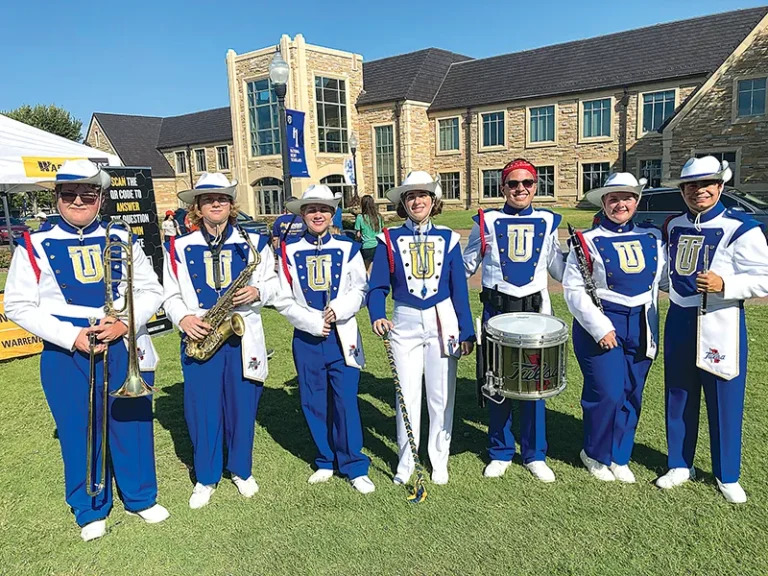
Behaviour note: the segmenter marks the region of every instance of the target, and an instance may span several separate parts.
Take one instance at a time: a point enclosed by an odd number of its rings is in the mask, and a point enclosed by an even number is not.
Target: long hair
[[[194,203],[187,206],[189,220],[192,226],[198,227],[202,226],[202,222],[203,218],[199,208],[199,196],[195,199]],[[234,225],[237,220],[237,216],[240,210],[239,204],[233,200],[230,204],[229,224]]]
[[[372,196],[370,195],[364,195],[361,200],[361,213],[368,224],[374,231],[379,232],[381,231],[381,218],[379,214],[377,205]]]

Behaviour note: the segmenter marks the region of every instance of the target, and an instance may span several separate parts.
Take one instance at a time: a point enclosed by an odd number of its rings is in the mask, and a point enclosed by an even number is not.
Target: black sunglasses
[[[521,182],[525,189],[531,189],[536,182],[532,179],[525,179],[520,181],[518,180],[507,180],[506,185],[511,189],[516,189]]]
[[[58,197],[67,204],[72,204],[76,199],[79,196],[83,204],[92,205],[96,203],[100,196],[100,193],[96,192],[85,192],[63,191],[58,193]]]

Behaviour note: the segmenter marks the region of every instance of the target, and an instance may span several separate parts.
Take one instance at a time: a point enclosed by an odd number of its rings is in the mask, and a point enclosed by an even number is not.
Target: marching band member
[[[326,185],[311,185],[300,200],[293,199],[286,203],[286,208],[305,222],[306,232],[299,238],[284,240],[281,245],[279,272],[281,291],[273,306],[294,325],[293,354],[297,372],[302,409],[318,452],[315,462],[317,469],[308,480],[309,484],[325,482],[333,476],[334,463],[343,477],[347,478],[355,489],[364,494],[374,492],[375,486],[367,475],[370,461],[362,452],[363,434],[358,404],[358,388],[364,356],[355,315],[364,303],[366,291],[366,274],[359,244],[341,236],[332,236],[329,230],[335,210],[340,201]]]
[[[260,311],[264,304],[270,301],[277,288],[274,259],[268,236],[243,232],[235,227],[238,208],[236,201],[236,181],[231,182],[221,173],[203,173],[194,188],[178,193],[179,199],[189,204],[190,221],[200,229],[167,242],[164,275],[164,308],[169,318],[184,334],[181,348],[184,383],[184,411],[193,446],[196,482],[188,504],[195,510],[208,503],[222,475],[224,441],[228,452],[226,465],[240,494],[250,499],[259,489],[252,475],[252,455],[257,411],[268,369]],[[215,306],[225,314],[232,310],[242,317],[244,329],[242,336],[231,334],[222,345],[207,358],[192,358],[189,353],[190,345],[203,346],[213,335],[212,325],[202,317]]]
[[[748,498],[739,483],[743,410],[746,383],[748,346],[744,307],[745,298],[768,296],[768,248],[759,222],[742,212],[725,208],[720,199],[725,183],[732,177],[727,161],[709,156],[689,159],[683,167],[680,178],[667,185],[680,186],[688,211],[667,221],[664,232],[668,240],[668,262],[671,302],[667,317],[664,344],[668,462],[670,470],[656,481],[659,488],[670,489],[694,477],[693,463],[698,431],[700,396],[703,387],[709,420],[711,457],[718,488],[729,503],[743,503]]]
[[[483,325],[494,315],[512,312],[526,312],[553,313],[547,288],[548,274],[558,281],[562,280],[564,261],[557,234],[561,216],[550,211],[536,208],[531,205],[537,189],[537,172],[534,165],[523,159],[514,159],[502,169],[502,193],[507,201],[500,210],[478,211],[463,257],[467,278],[475,273],[482,262],[482,280],[483,288],[480,298],[484,305],[482,320]],[[545,400],[520,401],[521,423],[521,451],[524,464],[534,477],[543,482],[555,482],[555,474],[545,462],[547,447],[545,421]],[[503,403],[489,402],[489,454],[491,461],[484,471],[486,477],[502,477],[510,465],[515,451],[515,441],[512,431],[511,400],[507,399]]]
[[[628,465],[633,447],[636,429],[640,415],[642,395],[647,376],[658,347],[658,292],[665,262],[660,229],[636,224],[633,220],[645,181],[638,182],[630,173],[617,173],[610,176],[603,187],[589,191],[586,199],[603,210],[599,226],[573,236],[579,243],[569,254],[563,280],[565,300],[573,316],[573,347],[584,377],[581,403],[584,416],[584,442],[580,458],[591,474],[603,481],[635,482],[635,477]],[[584,255],[581,270],[577,256],[579,252]]]
[[[471,353],[475,336],[469,305],[467,284],[461,259],[460,235],[445,227],[431,224],[430,217],[440,213],[442,192],[438,182],[422,171],[410,172],[401,185],[387,192],[388,200],[397,206],[398,216],[407,219],[403,226],[382,231],[370,271],[368,304],[374,332],[380,336],[391,332],[391,345],[403,390],[404,400],[418,448],[421,415],[422,375],[425,379],[429,421],[428,451],[433,470],[431,478],[435,484],[446,484],[448,480],[448,461],[451,438],[458,357]],[[399,461],[394,479],[395,484],[406,484],[415,468],[402,415],[397,407],[397,436],[399,451]],[[393,320],[386,319],[385,302],[391,284],[395,306]]]
[[[116,480],[126,510],[149,523],[161,522],[169,516],[168,511],[158,504],[154,454],[152,402],[150,398],[108,398],[107,444],[100,435],[104,410],[100,389],[104,379],[103,352],[108,348],[108,387],[110,392],[117,390],[125,381],[128,365],[128,351],[123,341],[129,329],[121,319],[106,317],[103,309],[106,299],[103,256],[106,240],[105,225],[98,220],[104,192],[110,185],[110,176],[88,160],[63,162],[54,182],[58,211],[62,218],[58,224],[20,239],[13,258],[5,289],[6,316],[45,341],[39,369],[42,386],[57,427],[64,464],[66,499],[81,530],[81,539],[88,541],[104,536],[113,501],[112,476]],[[133,289],[135,326],[143,327],[162,302],[162,289],[149,261],[138,243],[133,244]],[[95,468],[94,462],[85,462],[90,401],[93,405],[93,451],[96,460],[104,456],[108,458],[102,490],[94,496],[89,496],[86,481],[88,467]],[[144,367],[154,368],[157,358],[147,333],[136,341],[142,352]],[[90,397],[90,335],[95,335],[95,393]],[[112,289],[116,309],[120,309],[125,301],[125,285],[116,283]],[[128,242],[128,232],[122,229],[111,231],[111,237]],[[89,328],[89,318],[98,318],[98,325]],[[124,274],[125,265],[114,277]]]

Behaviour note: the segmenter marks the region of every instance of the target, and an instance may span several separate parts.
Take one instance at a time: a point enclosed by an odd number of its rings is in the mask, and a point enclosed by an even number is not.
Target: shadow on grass
[[[177,458],[187,467],[191,483],[195,483],[194,470],[193,450],[184,415],[183,392],[184,385],[182,381],[164,387],[162,389],[163,394],[158,396],[155,402],[155,416],[159,424],[170,433]]]

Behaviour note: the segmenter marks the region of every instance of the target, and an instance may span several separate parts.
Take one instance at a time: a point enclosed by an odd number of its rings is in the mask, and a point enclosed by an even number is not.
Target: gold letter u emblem
[[[645,261],[641,243],[638,239],[633,241],[621,242],[614,245],[617,251],[621,270],[628,274],[636,274],[642,272],[645,267]]]
[[[85,246],[69,246],[68,251],[73,267],[74,275],[79,282],[84,284],[100,282],[103,278],[102,251],[100,245],[87,245]]]

